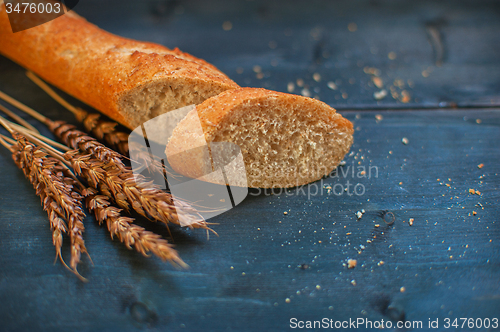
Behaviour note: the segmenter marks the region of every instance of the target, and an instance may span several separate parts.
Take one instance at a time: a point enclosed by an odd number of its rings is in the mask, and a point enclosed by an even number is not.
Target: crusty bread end
[[[353,127],[351,122],[344,118],[328,105],[315,99],[261,89],[249,88],[240,88],[224,92],[201,103],[178,124],[166,148],[166,153],[170,164],[179,173],[195,178],[203,177],[211,170],[215,170],[213,163],[214,151],[210,147],[213,142],[230,142],[236,144],[242,152],[245,170],[238,169],[226,170],[226,174],[245,171],[247,187],[265,188],[292,187],[313,182],[330,173],[340,162],[349,150],[353,140]],[[207,158],[207,149],[202,147],[207,142],[211,156]],[[197,130],[198,120],[204,132]],[[230,185],[236,185],[234,180]]]

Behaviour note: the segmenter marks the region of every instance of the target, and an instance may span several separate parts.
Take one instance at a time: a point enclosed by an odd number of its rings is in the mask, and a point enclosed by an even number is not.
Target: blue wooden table
[[[339,171],[309,186],[274,192],[253,190],[239,206],[211,220],[218,235],[207,240],[204,232],[170,227],[177,250],[191,269],[179,271],[155,258],[145,258],[116,241],[90,216],[85,219],[85,240],[94,265],[84,258],[78,269],[90,281],[84,284],[59,263],[53,264],[55,254],[47,217],[31,185],[14,164],[7,149],[0,149],[0,331],[128,331],[145,330],[202,331],[254,331],[289,330],[296,324],[325,319],[333,325],[351,320],[390,321],[394,331],[397,320],[413,324],[414,330],[429,330],[429,320],[438,322],[438,330],[445,331],[447,322],[462,318],[500,319],[500,178],[500,56],[500,14],[497,2],[424,2],[362,1],[354,3],[241,1],[225,4],[221,1],[87,1],[78,4],[75,10],[90,21],[114,33],[179,48],[215,64],[239,84],[315,96],[333,106],[355,124],[354,144]],[[29,81],[21,67],[0,56],[0,89],[53,119],[73,121],[72,116]],[[139,219],[140,224],[170,239],[167,228]],[[29,119],[44,134],[53,137],[41,124]],[[356,267],[348,269],[348,259],[357,261]],[[69,258],[67,239],[62,254]],[[350,185],[351,194],[342,190]],[[364,210],[360,220],[355,214]],[[372,329],[365,324],[358,329]]]

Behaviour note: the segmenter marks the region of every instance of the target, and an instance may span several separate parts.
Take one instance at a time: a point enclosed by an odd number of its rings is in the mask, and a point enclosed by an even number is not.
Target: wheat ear
[[[64,154],[64,158],[69,161],[72,167],[78,175],[85,179],[91,186],[106,195],[113,198],[117,205],[126,210],[130,210],[130,207],[141,215],[153,220],[159,221],[168,225],[168,223],[180,224],[173,196],[159,189],[151,183],[146,181],[141,175],[136,175],[128,168],[119,168],[115,165],[111,163],[105,163],[88,154],[84,154],[77,151],[69,151]],[[178,199],[175,203],[181,208],[182,212],[186,212],[183,226],[187,226],[191,228],[200,228],[211,230],[201,215],[190,205]]]
[[[68,179],[64,177],[64,169],[59,160],[49,156],[39,148],[29,142],[21,135],[14,133],[16,144],[11,147],[13,158],[17,166],[22,169],[25,175],[30,181],[36,190],[37,195],[41,198],[44,209],[48,214],[53,234],[53,242],[56,247],[56,254],[60,257],[63,264],[67,266],[61,257],[62,233],[67,231],[70,235],[71,249],[71,257],[70,266],[75,274],[77,274],[82,280],[86,280],[77,272],[77,266],[80,261],[81,253],[88,253],[83,238],[84,227],[83,222],[85,216],[80,200],[83,198],[74,190],[72,185],[68,183]],[[65,224],[62,219],[67,220],[67,229]]]
[[[168,242],[159,235],[151,232],[133,223],[133,218],[126,217],[121,215],[121,210],[111,205],[109,197],[104,195],[97,195],[97,191],[92,191],[90,195],[86,197],[86,205],[89,210],[93,211],[100,225],[105,222],[112,238],[115,236],[130,249],[133,247],[139,252],[145,256],[150,252],[164,261],[168,261],[173,265],[177,267],[187,268],[188,266],[182,260],[177,253]]]

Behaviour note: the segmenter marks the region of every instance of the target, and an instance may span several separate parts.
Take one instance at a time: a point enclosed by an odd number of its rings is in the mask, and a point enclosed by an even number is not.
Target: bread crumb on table
[[[414,218],[410,218],[409,221],[409,226],[412,226],[414,221]]]
[[[347,263],[348,263],[347,267],[350,269],[355,268],[357,265],[357,260],[353,259],[349,259]]]
[[[484,167],[484,164],[482,163],[477,166],[479,169],[480,169]]]
[[[402,143],[406,145],[410,142],[409,141],[408,138],[404,137],[402,139]]]
[[[338,88],[336,84],[333,82],[331,81],[327,83],[328,88],[330,88],[332,90],[337,90]]]
[[[377,92],[374,92],[373,96],[376,100],[380,100],[385,98],[386,97],[388,93],[387,90],[383,89]]]

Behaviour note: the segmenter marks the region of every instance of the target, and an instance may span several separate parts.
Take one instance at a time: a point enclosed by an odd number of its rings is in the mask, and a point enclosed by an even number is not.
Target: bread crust
[[[285,181],[272,181],[272,185],[258,179],[253,184],[249,183],[249,187],[291,187],[305,184],[317,180],[322,176],[330,173],[338,164],[349,150],[352,144],[353,126],[351,122],[344,118],[328,105],[315,99],[257,88],[239,88],[224,92],[203,102],[187,115],[177,126],[166,148],[166,153],[169,162],[174,169],[180,173],[193,178],[199,178],[206,174],[212,162],[204,150],[197,147],[203,144],[220,141],[217,136],[233,123],[232,119],[251,107],[256,106],[265,109],[277,104],[284,105],[289,108],[304,109],[304,113],[310,113],[311,117],[322,120],[331,124],[329,128],[345,135],[343,142],[338,148],[338,152],[335,160],[331,160],[328,171],[323,174],[312,174],[295,179],[289,179]],[[204,133],[195,128],[199,120]],[[250,152],[242,151],[245,161]],[[246,165],[248,179],[250,174],[249,165]],[[323,132],[324,136],[332,133]]]
[[[238,85],[209,63],[176,49],[171,50],[163,46],[147,42],[141,42],[117,36],[102,30],[71,11],[47,23],[16,33],[12,32],[4,3],[0,2],[0,53],[37,74],[45,80],[100,111],[113,119],[132,129],[139,125],[132,115],[124,111],[121,102],[131,91],[140,92],[141,88],[152,84],[181,86],[193,93],[202,93],[205,99],[228,89],[237,88]]]

